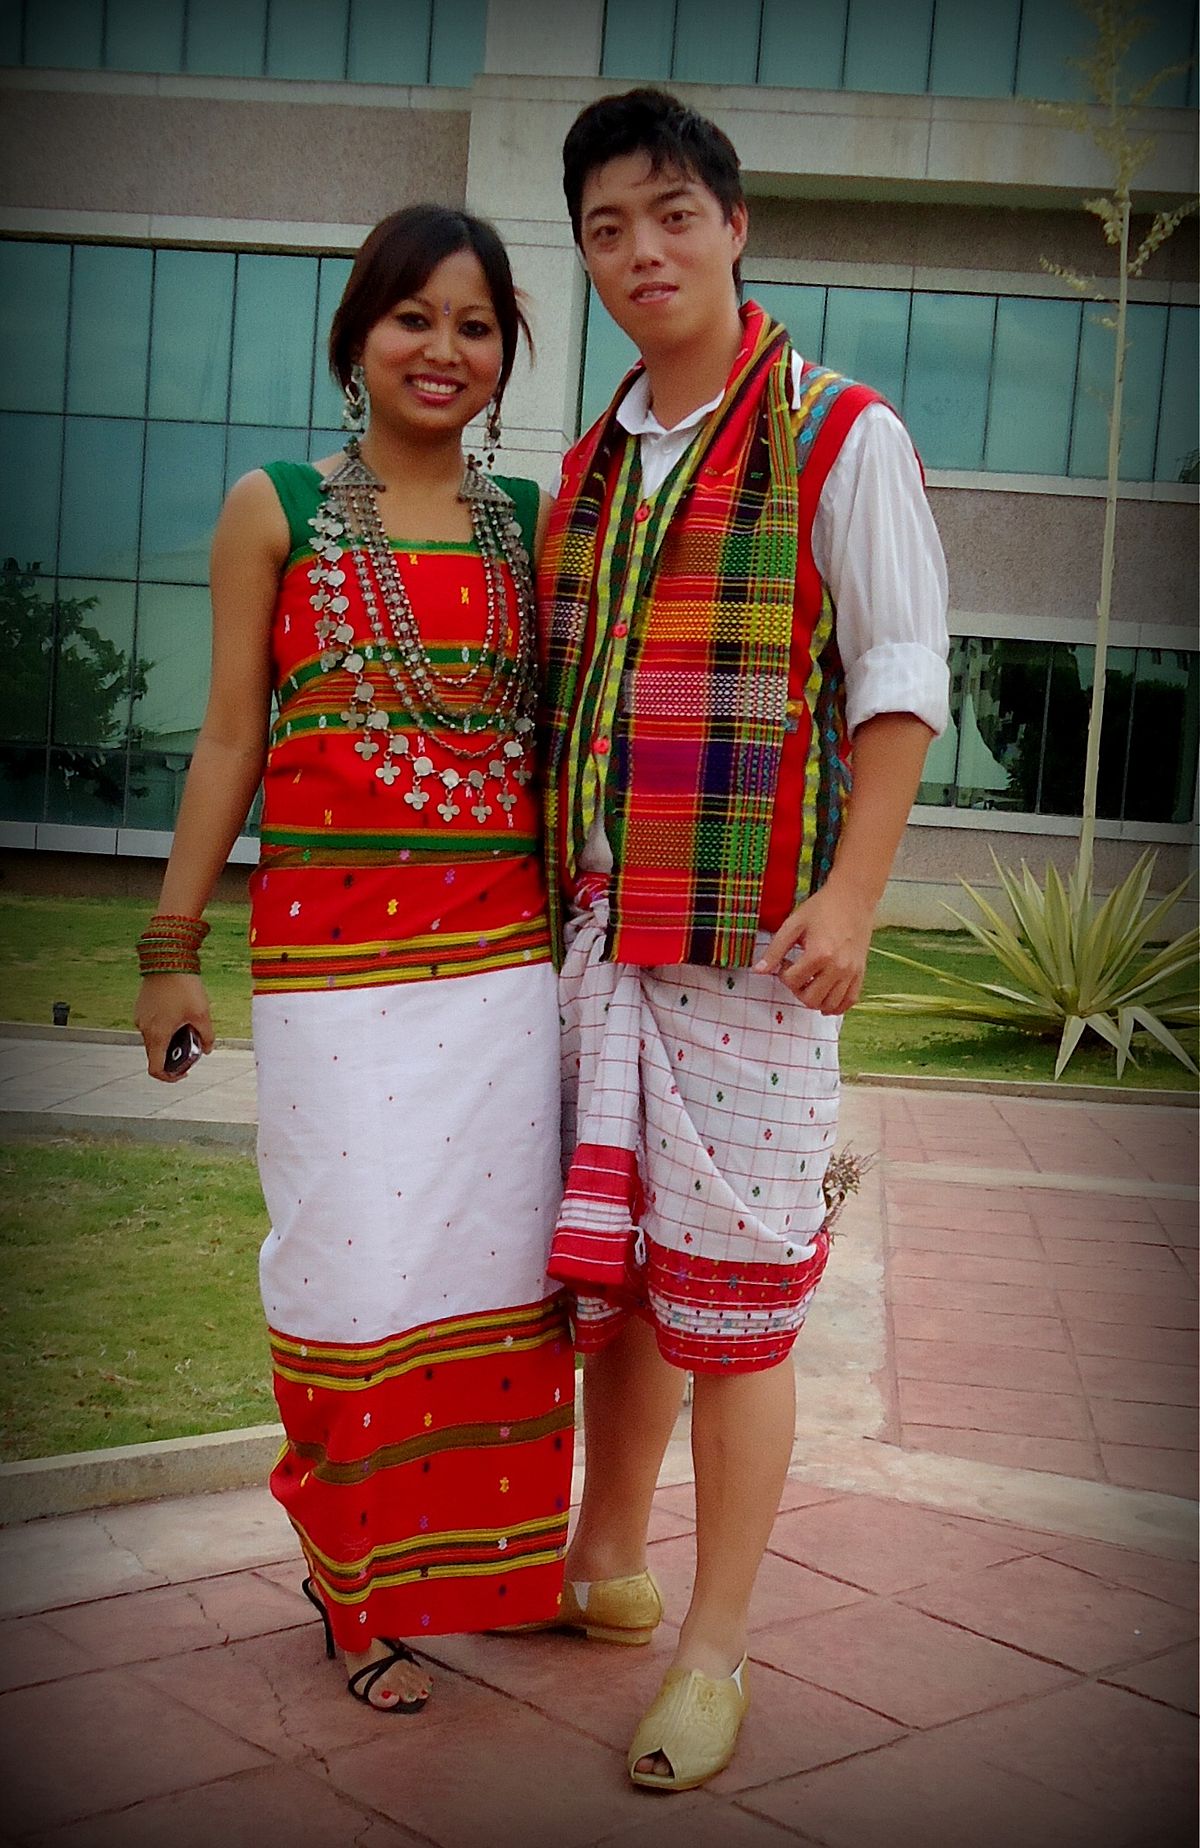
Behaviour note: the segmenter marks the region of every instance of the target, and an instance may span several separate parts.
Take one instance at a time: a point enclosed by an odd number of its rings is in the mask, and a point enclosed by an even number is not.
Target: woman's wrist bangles
[[[210,929],[209,924],[198,918],[159,914],[154,916],[137,941],[136,945],[141,976],[163,973],[200,974],[199,949]]]

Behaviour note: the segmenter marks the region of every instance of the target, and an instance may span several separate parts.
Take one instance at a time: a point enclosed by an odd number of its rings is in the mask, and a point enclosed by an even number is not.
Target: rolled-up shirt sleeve
[[[836,607],[838,644],[846,675],[847,723],[851,732],[871,718],[884,713],[914,713],[938,736],[948,724],[947,576],[943,551],[927,500],[916,454],[906,430],[888,406],[873,403],[858,416],[822,489],[813,528],[813,560],[831,592]]]

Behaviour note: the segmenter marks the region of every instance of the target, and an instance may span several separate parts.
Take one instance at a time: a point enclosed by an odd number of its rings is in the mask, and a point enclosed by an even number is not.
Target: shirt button
[[[637,522],[644,522],[649,516],[650,508],[648,502],[644,501],[637,506],[634,517]]]
[[[628,625],[623,621],[618,621],[613,626],[612,632],[615,637],[620,638],[624,638],[628,633]]]
[[[593,747],[595,755],[603,757],[607,755],[610,748],[610,744],[608,739],[604,737],[600,737],[595,742]]]

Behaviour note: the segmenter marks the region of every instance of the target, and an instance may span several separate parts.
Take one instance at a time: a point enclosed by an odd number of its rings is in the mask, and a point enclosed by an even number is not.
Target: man
[[[838,1023],[860,992],[873,920],[933,737],[947,722],[945,568],[912,445],[894,413],[870,390],[803,361],[760,308],[737,301],[748,218],[735,151],[719,129],[661,91],[638,90],[590,105],[564,143],[564,186],[576,241],[601,302],[640,349],[642,364],[567,458],[539,574],[546,640],[547,820],[551,870],[572,902],[561,982],[570,1166],[550,1269],[574,1289],[585,1368],[586,1485],[568,1563],[562,1622],[609,1641],[646,1642],[662,1613],[644,1551],[651,1497],[690,1370],[698,1567],[674,1662],[629,1751],[634,1782],[672,1791],[699,1785],[730,1760],[746,1703],[747,1609],[791,1457],[795,1402],[790,1350],[827,1257],[822,1179],[836,1128]]]

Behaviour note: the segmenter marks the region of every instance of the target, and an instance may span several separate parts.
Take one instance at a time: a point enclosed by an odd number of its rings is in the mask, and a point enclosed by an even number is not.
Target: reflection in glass
[[[44,819],[47,755],[44,745],[36,748],[0,744],[0,815],[6,820],[19,823],[36,823]]]
[[[313,367],[312,421],[317,424],[339,424],[344,402],[343,395],[332,379],[329,366],[328,343],[330,326],[352,268],[352,260],[348,258],[326,257],[321,259],[317,306],[317,320]]]
[[[244,254],[238,260],[230,409],[231,422],[304,426],[309,422],[318,264],[314,258]]]
[[[189,72],[204,74],[260,76],[264,73],[267,0],[189,0],[187,22],[186,67]]]
[[[1200,656],[1188,650],[1142,648],[1137,653],[1123,811],[1127,820],[1187,823],[1193,819],[1197,749],[1200,738]]]
[[[958,727],[957,807],[1036,812],[1043,768],[1047,675],[1051,644],[1036,641],[966,638],[959,643],[960,655],[953,697]]]
[[[270,0],[267,48],[267,75],[278,78],[338,81],[345,77],[348,0]]]
[[[126,759],[124,750],[108,751],[85,746],[54,749],[49,753],[45,819],[52,823],[83,826],[120,826],[123,818],[125,790]]]
[[[821,357],[824,363],[882,393],[895,406],[903,400],[910,295],[907,291],[842,288],[829,288]]]
[[[759,62],[759,82],[765,85],[834,90],[841,88],[846,29],[847,0],[763,0]]]
[[[731,8],[726,0],[676,0],[675,47],[672,75],[678,81],[751,85],[755,83],[759,32],[758,8],[746,6]]]
[[[934,25],[929,87],[932,94],[968,97],[1003,97],[1013,93],[1021,0],[989,0],[985,7],[976,0],[937,0]]]
[[[922,94],[927,88],[934,0],[862,0],[851,0],[846,43],[844,87],[851,91]]]
[[[60,569],[70,576],[135,578],[136,566],[144,425],[139,421],[92,418],[68,418],[65,426],[60,554]]]
[[[134,703],[133,719],[138,745],[185,753],[191,750],[206,702],[210,668],[211,619],[207,592],[199,587],[143,584],[139,590],[137,632],[137,661],[145,676],[145,691]]]
[[[913,296],[904,414],[915,443],[927,467],[942,469],[978,470],[982,463],[996,301],[994,297],[919,292]]]
[[[1075,302],[1031,298],[1002,298],[998,300],[990,402],[984,464],[989,471],[1066,474],[1081,309]]]
[[[68,412],[141,417],[145,412],[151,289],[152,253],[147,249],[113,246],[80,246],[75,253],[72,282],[67,404]]]
[[[134,585],[101,581],[61,580],[55,608],[55,658],[51,735],[54,742],[67,745],[124,745],[128,733],[131,695],[143,691],[140,671],[133,673]]]
[[[24,8],[24,57],[27,65],[60,69],[99,69],[102,62],[103,0],[34,0]]]
[[[141,541],[140,576],[172,582],[202,584],[207,582],[209,549],[222,497],[225,433],[219,426],[151,422],[147,427],[146,470]]]
[[[129,756],[128,785],[125,809],[125,825],[131,828],[169,831],[174,827],[190,761],[190,750],[164,751],[134,749]]]
[[[38,567],[49,574],[55,570],[58,548],[59,497],[64,420],[60,416],[0,415],[0,559],[14,556],[22,567]]]
[[[156,254],[149,396],[149,415],[153,418],[224,422],[227,412],[235,268],[235,257],[230,253],[164,250]]]
[[[54,588],[52,580],[36,578],[8,562],[0,566],[0,647],[6,667],[0,679],[0,737],[7,741],[45,743],[54,643]]]
[[[67,312],[71,251],[68,246],[6,239],[0,242],[0,409],[60,412],[63,405],[65,373]]]
[[[1168,309],[1157,304],[1131,303],[1128,310],[1123,419],[1119,474],[1121,480],[1148,480],[1154,478],[1154,462]],[[1104,310],[1084,309],[1069,472],[1072,476],[1103,477],[1107,474],[1108,410],[1111,403],[1115,334],[1103,324]]]
[[[1195,481],[1200,478],[1198,411],[1200,396],[1200,310],[1186,306],[1172,306],[1169,312],[1155,472],[1156,478],[1171,481]]]
[[[398,8],[395,0],[351,0],[348,74],[350,81],[394,85],[426,84],[428,77],[428,62],[431,21],[431,0],[412,0]]]
[[[105,37],[105,62],[106,68],[159,73],[178,73],[183,66],[184,0],[106,0]]]
[[[434,0],[430,53],[430,84],[468,88],[484,66],[487,0]]]
[[[670,78],[671,74],[674,33],[674,0],[606,0],[603,37],[602,75],[645,81]]]

